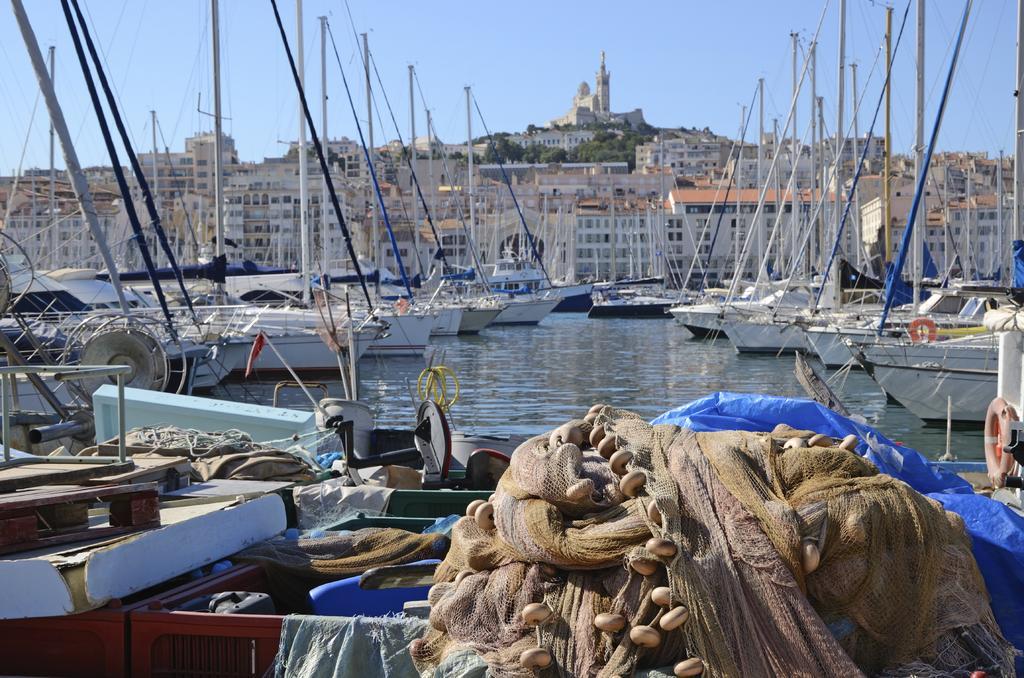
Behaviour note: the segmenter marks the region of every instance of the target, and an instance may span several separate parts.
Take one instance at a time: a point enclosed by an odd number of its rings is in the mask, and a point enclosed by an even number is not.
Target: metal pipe
[[[37,444],[50,441],[69,436],[73,437],[92,430],[92,426],[86,421],[67,421],[31,429],[28,431],[28,439],[30,443]]]

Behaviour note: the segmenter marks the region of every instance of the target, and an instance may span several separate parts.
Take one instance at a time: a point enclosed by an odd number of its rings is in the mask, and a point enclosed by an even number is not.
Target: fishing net
[[[419,560],[442,557],[448,548],[448,538],[437,534],[415,534],[404,530],[385,528],[370,528],[318,538],[297,540],[277,538],[253,546],[235,556],[239,561],[262,564],[275,598],[284,602],[291,610],[308,611],[307,595],[310,589],[323,584],[363,573],[374,567],[411,563]]]
[[[734,431],[699,433],[669,425],[651,426],[631,412],[605,407],[585,420],[574,421],[549,436],[534,437],[517,450],[490,503],[455,525],[449,554],[438,569],[430,597],[432,630],[410,648],[419,669],[427,674],[450,653],[472,649],[487,661],[492,675],[622,676],[642,668],[674,666],[676,675],[736,676],[952,675],[980,668],[1012,676],[1013,650],[998,630],[960,518],[826,437],[780,427],[769,433]],[[581,433],[597,443],[598,450],[562,442]],[[535,603],[543,603],[539,617],[524,620]]]

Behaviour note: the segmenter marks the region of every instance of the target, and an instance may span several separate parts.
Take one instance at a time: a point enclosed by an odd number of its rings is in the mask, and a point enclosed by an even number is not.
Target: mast
[[[816,42],[812,42],[809,49],[811,83],[810,102],[811,133],[810,144],[811,178],[811,189],[810,204],[814,206],[819,199],[817,188],[819,179],[818,168],[818,146],[816,76]],[[808,240],[811,244],[810,252],[805,258],[809,267],[813,265],[811,253],[820,252],[821,247],[818,223],[807,224],[813,236]],[[818,222],[818,216],[814,220]]]
[[[862,238],[860,220],[859,184],[854,187],[853,200],[853,244],[854,254],[858,269],[862,266]],[[855,168],[859,162],[860,155],[858,151],[859,133],[858,114],[859,106],[855,104],[852,113],[853,136],[852,141],[852,154]],[[852,90],[854,101],[857,101],[859,91],[857,87],[857,63],[853,62],[850,66],[851,70]],[[864,143],[870,143],[869,139]]]
[[[436,208],[437,186],[435,179],[433,158],[434,154],[434,144],[432,126],[431,114],[429,109],[425,109],[428,153],[428,173],[430,189],[430,208],[432,214],[437,214]],[[443,246],[441,242],[438,242],[437,247]]]
[[[756,168],[757,186],[760,190],[764,181],[762,170],[764,137],[764,77],[758,79],[759,121],[759,133],[757,149],[757,161]],[[760,223],[756,226],[758,250],[763,252],[764,246],[764,233],[762,232],[763,218]],[[755,224],[751,224],[751,228],[755,228]]]
[[[614,283],[617,279],[617,237],[618,233],[616,212],[615,207],[615,196],[614,175],[610,175],[611,177],[610,183],[611,189],[610,216],[610,265],[611,281]]]
[[[783,200],[781,181],[781,172],[777,169],[775,173],[775,212],[778,216],[783,208],[782,202]],[[781,151],[779,133],[778,118],[773,118],[773,154],[778,155]],[[781,236],[779,241],[775,243],[774,248],[777,254],[775,258],[775,266],[777,271],[783,271],[782,258]]]
[[[842,215],[842,198],[844,183],[842,150],[844,145],[845,128],[844,123],[844,112],[846,40],[846,0],[840,0],[839,9],[839,32],[837,86],[837,124],[835,132],[834,155],[835,168],[834,173],[834,195],[833,238],[838,239]],[[828,273],[833,284],[834,292],[834,308],[838,309],[842,302],[841,293],[842,286],[839,276],[839,263],[837,257],[832,264],[832,270]],[[856,91],[853,98],[856,102]],[[918,0],[920,6],[922,0]]]
[[[798,203],[797,196],[799,191],[798,172],[794,172],[794,180],[791,195],[791,236],[794,247],[793,257],[796,256],[795,248],[798,241],[799,223]],[[797,128],[798,112],[798,106],[792,104],[791,109],[792,120],[791,161],[797,168],[801,155],[799,145]],[[792,69],[793,101],[797,100],[799,92],[798,65],[798,35],[795,31],[790,34],[792,42]],[[797,271],[793,270],[789,275],[796,275]]]
[[[214,125],[214,182],[215,194],[214,198],[215,206],[214,210],[216,235],[215,240],[215,256],[219,259],[225,255],[225,244],[223,198],[223,162],[222,121],[220,81],[219,20],[219,0],[211,0],[211,29],[213,73]],[[218,282],[217,287],[218,291],[223,292],[223,284]]]
[[[156,212],[159,216],[160,203],[157,158],[158,148],[157,144],[156,123],[156,111],[151,109],[152,145],[152,162],[151,162],[153,181],[152,195],[154,199]]]
[[[408,68],[409,80],[409,104],[410,126],[410,166],[415,168],[417,158],[414,95],[414,80],[415,74],[413,65],[409,64]],[[420,261],[420,236],[418,222],[418,201],[412,195],[412,226],[415,257],[418,265]],[[428,272],[421,269],[421,275],[426,276]],[[410,182],[416,181],[411,174]],[[430,265],[428,261],[428,270]]]
[[[50,242],[49,263],[49,268],[57,268],[57,252],[59,245],[58,230],[55,226],[57,220],[56,215],[55,180],[55,139],[54,126],[51,118],[49,129],[49,184],[48,207],[49,219],[47,225],[50,230],[49,238]],[[54,81],[55,73],[55,46],[50,46],[48,51],[49,61],[49,70],[51,85]]]
[[[1024,103],[1020,92],[1024,78],[1024,2],[1018,2],[1017,33],[1016,82],[1014,90],[1016,100],[1015,105],[1015,136],[1014,169],[1013,239],[1021,239],[1024,235],[1022,230],[1021,207],[1021,197],[1024,192],[1024,168],[1020,167],[1024,159],[1024,114]]]
[[[464,87],[466,99],[467,143],[467,184],[468,188],[467,199],[469,203],[470,227],[471,240],[476,243],[477,237],[475,210],[474,181],[474,157],[472,137],[471,102],[471,90],[469,86]],[[500,251],[497,256],[501,257]]]
[[[915,146],[915,173],[919,183],[924,170],[923,162],[924,146],[924,98],[925,14],[925,0],[917,0],[917,62],[916,85],[916,123]],[[922,204],[917,214],[912,240],[913,244],[911,253],[913,289],[913,307],[915,312],[919,309],[922,283],[923,245],[923,232],[926,227],[926,214],[925,193],[921,197]]]
[[[298,143],[300,219],[299,223],[300,233],[300,259],[302,271],[302,299],[304,304],[308,304],[310,297],[310,259],[308,211],[308,175],[306,137],[306,121],[300,100],[299,105],[299,138]],[[304,71],[304,56],[305,48],[303,34],[302,0],[296,0],[296,20],[297,66],[301,88],[305,90]]]
[[[1003,164],[1004,158],[1002,149],[1000,150],[999,159],[999,164],[997,168],[997,236],[993,252],[993,267],[998,266],[999,279],[1002,283],[1004,242],[1004,196],[1003,173]]]
[[[100,225],[94,201],[74,148],[72,138],[69,131],[37,41],[21,0],[11,0],[12,7],[16,20],[39,84],[56,136],[60,140],[63,156],[71,184],[93,238],[96,243],[108,272],[122,311],[126,314],[130,314],[130,308],[124,296],[116,264],[107,245],[106,236]]]
[[[327,88],[327,53],[326,49],[327,37],[327,16],[320,16],[321,58],[321,93],[322,114],[321,136],[325,145],[330,144],[327,126],[328,113],[327,108],[328,97]],[[323,173],[322,180],[320,206],[320,220],[322,261],[321,266],[324,273],[330,275],[330,250],[328,216],[328,207],[329,203],[328,186],[329,176]]]
[[[890,262],[892,254],[891,230],[891,91],[892,71],[891,67],[892,51],[892,7],[886,7],[886,72],[888,76],[885,83],[885,133],[883,157],[883,222],[882,226],[884,238],[883,264]]]
[[[372,99],[372,94],[370,74],[370,59],[367,33],[362,33],[362,39],[364,56],[363,56],[365,75],[365,85],[367,101],[368,139],[369,162],[375,167],[375,154],[373,130]],[[378,270],[378,281],[379,279],[380,256],[378,237],[378,209],[371,204],[371,257],[375,270]],[[370,187],[368,183],[367,188],[369,193]]]
[[[740,267],[740,242],[742,239],[740,235],[740,218],[742,206],[742,167],[744,144],[741,140],[738,150],[737,157],[735,162],[734,171],[736,177],[735,182],[737,190],[736,195],[735,226],[732,232],[734,251],[734,286],[737,284],[742,274]],[[741,108],[740,126],[742,131],[745,126],[747,106],[743,105]]]

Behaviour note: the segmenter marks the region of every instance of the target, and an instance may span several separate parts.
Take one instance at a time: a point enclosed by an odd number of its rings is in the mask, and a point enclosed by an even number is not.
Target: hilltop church
[[[603,50],[600,56],[600,67],[596,74],[594,92],[586,81],[581,82],[573,99],[572,108],[563,116],[549,122],[547,127],[566,126],[583,126],[595,123],[615,122],[624,123],[634,127],[644,122],[643,113],[639,108],[627,113],[612,113],[610,107],[610,73],[606,70],[605,53]]]

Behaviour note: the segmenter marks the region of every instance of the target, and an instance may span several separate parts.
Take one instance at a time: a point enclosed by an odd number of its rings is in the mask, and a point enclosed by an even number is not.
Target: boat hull
[[[405,315],[389,315],[379,318],[390,325],[386,336],[376,339],[369,346],[366,352],[366,356],[379,357],[423,357],[429,344],[429,339],[434,323],[434,315],[426,314],[407,314]]]
[[[723,323],[723,330],[738,353],[752,353],[777,355],[806,351],[802,329],[795,325],[779,323],[735,320]]]
[[[947,403],[951,404],[951,420],[957,423],[983,424],[989,404],[997,395],[997,373],[993,371],[965,370],[879,364],[869,363],[865,367],[887,396],[928,424],[944,424],[947,418]]]
[[[555,307],[552,312],[563,313],[584,313],[589,312],[593,304],[592,296],[593,284],[583,284],[564,287],[556,287],[550,290],[560,298],[559,302]]]
[[[548,315],[559,302],[559,299],[545,299],[532,300],[514,300],[504,309],[498,315],[492,323],[496,325],[537,325]]]
[[[673,317],[669,311],[672,306],[670,302],[659,304],[594,304],[588,314],[588,318],[634,318],[657,319],[669,319]]]
[[[477,334],[491,324],[500,314],[502,309],[498,308],[482,308],[478,309],[468,308],[463,310],[459,328],[457,334]]]
[[[434,309],[435,319],[430,335],[433,336],[454,336],[458,334],[460,330],[462,316],[464,312],[460,307],[453,306]]]

